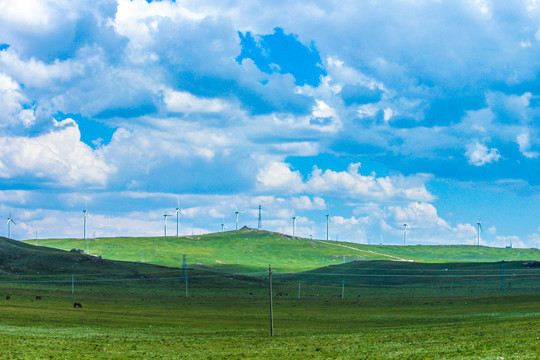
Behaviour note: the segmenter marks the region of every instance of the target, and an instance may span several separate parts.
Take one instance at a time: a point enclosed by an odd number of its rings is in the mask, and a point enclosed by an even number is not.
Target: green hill
[[[90,273],[95,274],[140,274],[168,270],[168,268],[158,265],[148,264],[137,262],[113,261],[94,256],[47,247],[41,246],[33,246],[22,242],[0,237],[0,276],[18,274],[16,275],[57,274],[86,274]]]
[[[101,255],[107,259],[137,262],[145,262],[167,266],[177,267],[182,264],[182,257],[185,253],[189,264],[200,264],[224,270],[261,270],[267,268],[270,263],[275,269],[283,271],[301,271],[358,260],[383,260],[433,262],[482,262],[540,260],[540,249],[513,249],[470,246],[379,246],[330,241],[319,241],[292,237],[277,233],[246,228],[235,231],[222,232],[196,236],[168,237],[143,237],[131,238],[125,237],[88,239],[89,254]],[[39,239],[39,245],[66,250],[74,248],[87,250],[87,242],[82,239]],[[28,240],[29,244],[36,240]]]

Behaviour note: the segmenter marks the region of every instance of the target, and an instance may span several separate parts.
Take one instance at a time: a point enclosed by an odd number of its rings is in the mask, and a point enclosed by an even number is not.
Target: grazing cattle
[[[529,268],[536,267],[540,267],[540,262],[538,261],[529,261],[531,262],[527,262],[523,263],[523,267]]]
[[[42,300],[41,296],[37,296],[36,295],[35,300],[38,301]]]
[[[11,300],[11,297],[10,296],[6,296],[6,300]]]
[[[73,304],[74,308],[82,308],[82,304],[80,303],[75,303]]]

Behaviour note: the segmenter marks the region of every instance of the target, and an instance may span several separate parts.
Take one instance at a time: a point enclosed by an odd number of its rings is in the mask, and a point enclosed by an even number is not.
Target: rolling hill
[[[221,232],[195,236],[169,237],[139,237],[131,238],[125,237],[88,239],[89,254],[100,255],[107,259],[137,262],[146,262],[166,266],[176,267],[182,264],[183,253],[187,255],[188,263],[210,266],[221,271],[255,270],[266,269],[270,263],[276,269],[282,271],[301,271],[353,261],[379,260],[429,262],[483,262],[540,260],[540,249],[512,249],[462,245],[450,246],[393,246],[365,245],[353,243],[304,239],[267,231],[243,228],[236,231]],[[87,250],[87,241],[80,239],[40,239],[38,245],[66,250],[74,248]],[[33,244],[36,240],[28,240],[25,242]]]

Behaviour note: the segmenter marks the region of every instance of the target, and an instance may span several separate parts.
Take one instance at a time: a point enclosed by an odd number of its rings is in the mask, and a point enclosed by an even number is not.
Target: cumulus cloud
[[[208,99],[195,96],[187,92],[183,91],[165,90],[164,93],[164,99],[168,111],[172,112],[187,113],[220,113],[229,110],[231,106],[226,102],[220,99]]]
[[[314,196],[312,200],[309,196],[303,195],[304,196],[294,197],[291,200],[291,206],[296,209],[303,210],[322,210],[326,209],[326,204],[324,198]]]
[[[517,143],[518,143],[520,152],[526,157],[532,159],[537,158],[540,154],[540,153],[535,151],[531,151],[531,143],[530,136],[529,132],[526,132],[519,134],[516,139]]]
[[[423,228],[452,229],[447,222],[438,216],[436,208],[431,204],[424,202],[414,202],[409,204],[405,207],[399,206],[391,206],[386,209],[386,211],[391,219],[395,222],[401,223],[405,223],[414,228]]]
[[[475,238],[456,204],[450,231],[434,209],[438,196],[453,198],[455,189],[448,188],[445,181],[463,181],[474,187],[480,171],[497,187],[536,197],[538,150],[538,95],[534,87],[539,67],[537,4],[531,1],[509,5],[499,1],[452,2],[424,1],[412,5],[403,1],[348,3],[302,3],[292,7],[282,2],[231,3],[127,0],[82,2],[20,0],[16,2],[0,2],[1,41],[0,46],[0,144],[8,156],[1,159],[0,178],[27,187],[78,186],[84,184],[160,194],[167,191],[206,193],[217,203],[214,215],[226,213],[220,202],[221,193],[268,197],[249,201],[316,212],[336,202],[336,212],[374,204],[371,212],[354,213],[359,223],[349,229],[358,237],[376,231],[400,232],[397,215],[423,218],[434,227],[410,230],[425,238],[469,240]],[[276,27],[319,59],[313,81],[303,81],[296,71],[283,71],[291,49],[272,46],[278,59],[269,72],[261,71],[255,55],[238,60],[244,49],[239,34],[251,33],[254,39],[275,39]],[[49,118],[69,113],[79,124],[50,125]],[[212,216],[207,205],[191,213]],[[363,161],[364,167],[354,164],[343,170],[343,162]],[[445,228],[444,236],[434,231]]]
[[[301,175],[299,171],[292,171],[289,166],[290,165],[280,162],[273,162],[258,172],[257,180],[264,189],[284,190],[288,192],[300,192],[303,187],[303,183]]]
[[[259,171],[257,179],[263,189],[286,189],[290,192],[306,192],[316,194],[327,194],[358,199],[365,197],[383,199],[399,198],[432,201],[435,197],[425,188],[425,182],[430,178],[425,176],[407,177],[400,175],[378,177],[373,173],[366,176],[359,173],[360,163],[351,163],[346,171],[321,170],[315,167],[304,182],[299,171],[293,171],[288,164],[281,162],[273,162]]]
[[[488,147],[477,141],[472,143],[467,146],[467,150],[465,154],[467,156],[469,163],[475,166],[482,166],[490,163],[497,162],[501,157],[498,150],[494,148],[488,149]]]
[[[32,58],[23,61],[11,48],[0,52],[0,65],[3,69],[3,71],[9,74],[19,82],[25,84],[25,86],[40,87],[51,86],[52,82],[57,86],[59,85],[55,82],[61,82],[69,79],[75,74],[81,74],[83,70],[81,64],[74,64],[71,60],[61,61],[57,59],[52,64],[47,64],[42,61]]]
[[[0,137],[0,151],[3,155],[0,161],[0,177],[8,179],[16,177],[41,178],[54,183],[69,187],[81,184],[101,186],[105,185],[109,176],[114,173],[115,168],[105,162],[100,151],[95,151],[80,141],[80,132],[76,123],[70,119],[55,123],[55,129],[49,133],[34,137]]]
[[[0,114],[0,128],[10,126],[22,124],[25,127],[29,127],[34,123],[35,119],[34,110],[25,108],[29,101],[23,93],[18,83],[7,75],[0,72],[0,108],[2,108],[2,112]]]

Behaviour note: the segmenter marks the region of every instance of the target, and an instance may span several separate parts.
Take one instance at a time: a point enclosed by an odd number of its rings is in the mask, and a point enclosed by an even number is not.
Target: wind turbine
[[[408,224],[406,223],[403,225],[404,229],[404,241],[403,245],[406,246],[407,234],[407,230]]]
[[[480,243],[480,233],[484,231],[483,230],[482,227],[481,222],[477,222],[477,244],[479,247]]]
[[[293,224],[292,231],[292,235],[293,239],[295,237],[295,233],[296,221],[297,217],[296,216],[292,216]]]
[[[329,227],[330,211],[328,206],[327,206],[326,223],[326,239],[328,242],[329,238]]]
[[[179,206],[179,197],[177,197],[178,204],[178,208],[177,206],[175,214],[176,216],[176,237],[180,236],[179,235],[179,214],[181,211],[180,207]]]
[[[224,232],[224,229],[228,229],[227,225],[224,223],[224,219],[223,221],[222,219],[223,223],[221,223],[221,232]]]
[[[236,204],[234,204],[236,220],[236,230],[238,230],[239,216],[240,213],[244,213],[244,211],[240,211],[237,207]]]
[[[16,224],[12,218],[11,214],[11,210],[10,213],[10,214],[7,220],[8,232],[8,238],[12,239],[11,238],[11,224],[12,222],[15,226]]]
[[[87,240],[86,241],[87,247],[87,255],[89,252],[89,241],[86,235],[86,230],[87,216],[91,215],[89,213],[85,205],[85,210],[83,210],[83,239]]]
[[[166,213],[162,216],[164,216],[164,237],[168,236],[167,235],[167,218],[173,215],[167,214]]]

